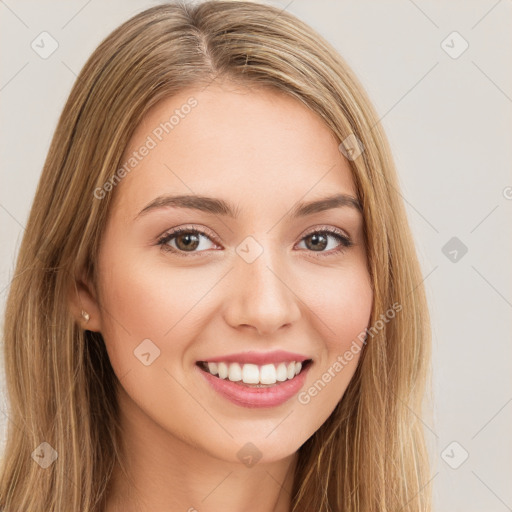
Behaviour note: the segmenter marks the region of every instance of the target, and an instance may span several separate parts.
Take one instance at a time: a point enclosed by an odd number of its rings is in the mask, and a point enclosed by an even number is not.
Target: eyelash
[[[157,245],[161,246],[162,250],[171,252],[181,257],[194,256],[206,251],[197,251],[187,252],[176,249],[168,245],[169,241],[183,233],[191,234],[202,235],[208,238],[213,242],[211,239],[215,237],[207,232],[190,227],[181,227],[165,233],[158,239]],[[337,239],[341,243],[338,247],[327,252],[323,251],[318,252],[315,256],[322,257],[330,256],[340,254],[350,247],[354,245],[350,238],[345,235],[339,229],[330,227],[324,227],[322,228],[308,233],[301,238],[301,241],[310,236],[316,234],[328,234]],[[309,251],[313,253],[316,251]]]

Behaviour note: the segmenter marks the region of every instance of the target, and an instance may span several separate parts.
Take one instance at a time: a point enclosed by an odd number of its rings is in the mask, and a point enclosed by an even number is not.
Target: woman
[[[307,25],[285,11],[254,2],[216,1],[197,5],[167,4],[151,8],[126,21],[100,44],[79,75],[59,121],[42,174],[20,251],[7,305],[5,327],[5,359],[10,421],[0,483],[0,506],[7,511],[145,511],[194,510],[423,512],[430,510],[428,459],[419,417],[430,355],[429,322],[421,275],[386,138],[365,92],[337,51]]]

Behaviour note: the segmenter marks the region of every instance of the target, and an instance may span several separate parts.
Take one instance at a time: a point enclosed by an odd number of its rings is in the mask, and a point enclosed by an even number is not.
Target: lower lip
[[[303,386],[306,376],[312,363],[309,363],[299,374],[292,379],[283,382],[279,382],[272,386],[263,388],[259,388],[239,385],[228,380],[216,377],[196,365],[197,370],[201,373],[214,390],[236,405],[249,408],[265,408],[278,406],[284,403],[298,393]]]

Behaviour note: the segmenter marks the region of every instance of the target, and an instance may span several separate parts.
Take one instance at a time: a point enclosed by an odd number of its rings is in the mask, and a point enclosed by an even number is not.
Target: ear
[[[97,332],[101,332],[101,309],[99,305],[97,292],[94,287],[92,280],[88,279],[84,271],[71,283],[69,294],[70,309],[77,322],[83,329]]]

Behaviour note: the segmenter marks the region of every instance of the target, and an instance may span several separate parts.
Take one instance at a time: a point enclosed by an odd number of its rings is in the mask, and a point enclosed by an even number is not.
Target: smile
[[[294,361],[271,364],[259,365],[247,363],[246,364],[222,362],[214,363],[203,361],[199,361],[198,365],[207,372],[222,379],[226,379],[232,382],[240,382],[245,384],[266,385],[270,385],[292,379],[301,372],[303,363]],[[310,360],[306,360],[303,364],[307,365]]]
[[[209,362],[201,361],[197,363],[203,370],[221,379],[226,379],[232,382],[237,382],[245,384],[254,385],[259,387],[270,386],[278,382],[284,382],[295,378],[302,370],[303,366],[307,366],[311,360],[307,360],[303,363],[294,361],[271,364],[259,365],[246,363],[246,364],[222,362]]]
[[[296,395],[304,385],[309,370],[313,361],[309,359],[302,362],[292,361],[270,364],[258,365],[251,363],[240,364],[235,362],[225,363],[221,361],[213,362],[198,361],[195,365],[199,373],[213,391],[238,406],[249,408],[268,408],[282,405]],[[244,382],[245,379],[252,382]]]

